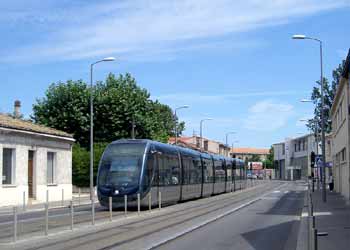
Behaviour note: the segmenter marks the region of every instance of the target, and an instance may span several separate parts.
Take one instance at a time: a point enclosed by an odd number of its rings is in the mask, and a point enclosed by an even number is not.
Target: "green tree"
[[[136,138],[146,138],[166,142],[170,136],[174,136],[174,131],[175,121],[172,111],[169,106],[162,104],[157,101],[151,100],[149,92],[145,89],[139,87],[133,77],[129,73],[116,77],[112,74],[109,74],[105,82],[98,82],[94,88],[94,138],[96,142],[110,142],[117,139],[124,138],[130,138],[133,124],[135,125]],[[51,84],[43,98],[37,100],[37,103],[33,105],[33,112],[32,119],[37,123],[68,132],[73,134],[77,142],[83,147],[88,147],[89,143],[90,120],[89,107],[90,90],[86,83],[80,80],[76,81],[69,80],[65,83],[61,82]],[[184,130],[184,122],[179,122],[178,127],[179,134]]]
[[[249,159],[248,161],[251,162],[260,162],[261,160],[261,159],[260,155],[256,154],[252,154]]]
[[[263,161],[263,163],[265,167],[265,168],[272,169],[274,168],[274,163],[273,165],[274,159],[274,150],[272,146],[271,147],[269,151],[269,154],[267,155],[266,160]]]
[[[330,111],[333,104],[336,93],[337,88],[345,65],[345,60],[343,60],[341,64],[338,65],[336,69],[333,70],[332,75],[333,80],[330,85],[327,78],[323,78],[324,86],[324,111],[325,129],[326,133],[330,133],[332,129],[330,117]],[[307,127],[311,129],[314,133],[321,134],[321,109],[321,85],[320,81],[317,81],[317,86],[313,88],[312,95],[311,93],[311,98],[315,104],[314,115],[313,121],[308,121]],[[317,131],[315,130],[317,125]]]

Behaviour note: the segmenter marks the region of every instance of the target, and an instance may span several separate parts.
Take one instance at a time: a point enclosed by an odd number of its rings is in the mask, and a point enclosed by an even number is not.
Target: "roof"
[[[347,78],[349,77],[350,69],[350,49],[349,49],[347,57],[345,61],[344,69],[342,73],[342,77]]]
[[[248,147],[246,148],[232,148],[231,151],[232,153],[241,154],[269,154],[269,149],[254,148],[250,148]]]
[[[0,128],[14,129],[14,130],[31,132],[35,133],[42,134],[57,136],[69,138],[73,138],[73,135],[62,131],[51,128],[33,123],[34,122],[27,121],[20,119],[14,118],[10,116],[2,114],[0,114]]]

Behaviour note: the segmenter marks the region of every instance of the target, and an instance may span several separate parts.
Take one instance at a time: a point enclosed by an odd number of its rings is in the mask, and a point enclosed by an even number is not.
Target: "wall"
[[[15,161],[14,165],[15,176],[13,185],[4,185],[0,181],[0,206],[23,204],[23,194],[25,191],[25,198],[28,203],[28,150],[34,151],[33,170],[33,192],[36,202],[46,202],[46,190],[49,190],[49,201],[62,200],[62,190],[64,190],[65,199],[71,199],[72,193],[72,159],[71,142],[47,137],[23,134],[19,132],[5,132],[0,129],[0,176],[2,176],[2,155],[4,147],[15,149]],[[47,151],[56,152],[55,179],[55,184],[47,185]]]

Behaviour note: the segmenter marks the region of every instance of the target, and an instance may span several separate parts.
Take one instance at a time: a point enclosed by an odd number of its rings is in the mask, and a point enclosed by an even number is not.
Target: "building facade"
[[[19,119],[14,118],[7,115],[0,114],[0,175],[3,179],[0,183],[0,206],[13,205],[18,205],[24,202],[28,203],[45,202],[47,198],[47,190],[49,201],[56,201],[61,200],[63,195],[65,199],[71,199],[72,195],[72,145],[74,141],[73,136],[64,132],[41,126]]]
[[[287,138],[284,142],[273,144],[274,152],[274,163],[279,174],[281,179],[290,180],[304,179],[311,175],[311,152],[321,152],[320,147],[316,144],[315,136],[311,134],[306,135],[294,138]]]
[[[332,154],[333,166],[334,184],[335,190],[345,196],[348,201],[350,198],[350,167],[349,163],[350,155],[350,123],[349,119],[350,95],[349,81],[350,69],[350,50],[349,50],[344,69],[336,93],[330,114],[332,122]]]
[[[269,154],[269,149],[257,148],[241,148],[235,147],[237,148],[231,148],[230,153],[230,154],[232,157],[241,159],[245,161],[249,161],[250,160],[252,156],[257,155],[259,156],[261,162],[267,159],[267,155]]]
[[[230,147],[227,147],[225,144],[212,140],[202,137],[202,149],[201,146],[201,138],[198,136],[192,136],[190,137],[178,137],[177,140],[178,145],[190,148],[201,151],[201,150],[205,152],[222,155],[225,156],[229,156]],[[173,144],[175,144],[175,139],[176,138],[173,137],[169,138],[168,143]]]

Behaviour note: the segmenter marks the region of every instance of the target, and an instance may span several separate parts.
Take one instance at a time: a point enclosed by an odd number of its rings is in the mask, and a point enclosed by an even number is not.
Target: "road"
[[[303,192],[304,186],[299,184],[291,183],[269,194],[247,207],[204,226],[199,229],[185,235],[154,249],[161,250],[187,250],[189,249],[194,250],[198,249],[202,250],[251,249],[271,250],[296,249],[297,236],[299,225],[298,219],[302,210],[303,202]]]
[[[0,245],[0,249],[48,249],[52,250],[71,249],[79,250],[94,249],[126,249],[130,250],[143,249],[295,249],[298,220],[301,211],[304,186],[300,183],[272,181],[266,184],[242,191],[224,194],[166,207],[161,210],[155,209],[151,212],[145,211],[138,215],[134,211],[126,218],[120,212],[116,213],[115,221],[110,223],[102,222],[95,226],[82,226],[72,231],[67,230],[59,233],[53,232],[49,237],[27,238],[21,240],[15,244],[6,244]],[[101,210],[96,216],[105,217],[107,212]]]

